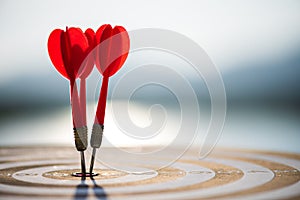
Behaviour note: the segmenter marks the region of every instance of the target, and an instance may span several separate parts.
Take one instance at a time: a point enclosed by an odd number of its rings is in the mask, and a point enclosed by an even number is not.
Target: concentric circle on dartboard
[[[84,180],[70,175],[74,172],[79,171],[80,164],[76,153],[73,148],[63,148],[64,155],[58,148],[34,148],[0,148],[1,161],[0,166],[0,199],[45,199],[49,198],[70,199],[78,198],[87,199],[111,198],[116,199],[136,198],[141,199],[197,199],[201,198],[210,199],[241,199],[296,199],[300,197],[300,162],[299,155],[292,154],[230,150],[215,151],[215,153],[203,160],[199,160],[191,154],[183,157],[171,166],[156,171],[156,166],[149,166],[146,161],[143,166],[135,166],[145,169],[146,173],[130,173],[108,168],[96,162],[95,172],[100,174],[92,179],[88,178]],[[33,149],[38,153],[38,157],[28,153]],[[156,159],[157,164],[165,158],[161,157]]]

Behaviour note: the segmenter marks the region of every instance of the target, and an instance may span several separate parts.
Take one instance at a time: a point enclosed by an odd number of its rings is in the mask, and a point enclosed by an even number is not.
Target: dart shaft
[[[88,125],[87,124],[86,111],[86,79],[81,79],[80,82],[80,104],[81,114],[84,126]]]
[[[94,125],[95,124],[104,124],[105,111],[106,105],[107,93],[108,87],[108,83],[109,77],[105,76],[103,76],[101,90],[99,97],[97,108],[95,119]]]
[[[73,123],[73,127],[79,127],[84,126],[80,105],[78,94],[78,91],[77,86],[75,80],[71,79],[70,82],[70,93],[71,101],[72,113]]]

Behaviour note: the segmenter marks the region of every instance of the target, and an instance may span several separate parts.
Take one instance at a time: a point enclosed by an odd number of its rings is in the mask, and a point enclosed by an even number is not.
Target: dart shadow
[[[107,198],[107,196],[103,188],[97,184],[94,178],[92,176],[91,179],[94,185],[93,187],[94,195],[95,195],[97,199],[102,200],[106,200]]]
[[[86,184],[86,178],[84,177],[82,177],[79,185],[77,185],[75,194],[73,199],[76,200],[84,200],[89,198],[89,194],[88,189],[89,191],[89,185]],[[107,198],[107,196],[103,188],[96,183],[95,179],[91,177],[92,183],[93,181],[93,185],[92,187],[93,193],[96,198],[97,199],[102,200],[106,200]]]
[[[75,200],[83,199],[87,199],[88,195],[88,186],[85,182],[85,177],[83,177],[82,176],[81,181],[79,185],[77,185],[76,190],[74,197]]]

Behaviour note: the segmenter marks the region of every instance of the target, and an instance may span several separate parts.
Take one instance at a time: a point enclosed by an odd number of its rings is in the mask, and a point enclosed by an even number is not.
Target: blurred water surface
[[[270,107],[237,107],[231,108],[229,104],[224,129],[221,138],[216,147],[239,148],[244,148],[248,149],[296,152],[300,153],[300,147],[299,143],[300,139],[300,129],[299,116],[296,112],[277,109]],[[60,109],[27,115],[26,114],[2,120],[0,124],[0,146],[26,145],[64,145],[73,146],[73,138],[70,107],[64,107]],[[145,140],[137,144],[133,142],[125,137],[120,136],[121,132],[112,117],[111,108],[110,103],[107,107],[107,115],[105,125],[105,134],[108,139],[117,146],[155,145],[167,145],[176,135],[176,130],[166,129],[162,137],[157,138],[157,140]],[[132,120],[139,125],[150,123],[146,117],[150,117],[144,112],[148,109],[148,105],[138,104],[132,104],[130,112],[134,117]],[[200,126],[199,133],[204,140],[205,131],[210,118],[209,107],[200,106],[201,110]],[[168,117],[169,123],[176,125],[180,113],[175,110]],[[203,141],[197,141],[198,146]],[[192,133],[185,133],[187,136]],[[92,105],[90,109],[94,109]]]

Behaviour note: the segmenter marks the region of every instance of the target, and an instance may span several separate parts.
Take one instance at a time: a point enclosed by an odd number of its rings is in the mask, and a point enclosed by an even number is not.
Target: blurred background
[[[136,0],[128,1],[61,1],[57,0],[45,1],[34,1],[0,0],[0,7],[0,121],[0,146],[21,145],[73,145],[69,98],[69,83],[57,73],[48,56],[47,47],[47,40],[51,31],[56,28],[64,29],[66,25],[80,27],[84,30],[89,27],[95,30],[102,24],[107,23],[124,26],[128,31],[143,28],[160,28],[172,30],[182,34],[197,42],[207,53],[218,68],[223,78],[226,90],[228,104],[226,121],[218,146],[223,147],[295,152],[300,153],[300,105],[300,2],[296,0],[279,1],[273,0],[257,1],[194,1],[188,0],[140,1]],[[119,79],[117,74],[114,79]]]

